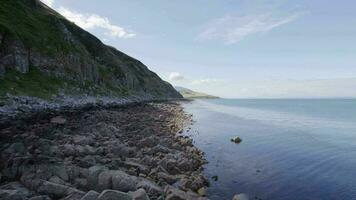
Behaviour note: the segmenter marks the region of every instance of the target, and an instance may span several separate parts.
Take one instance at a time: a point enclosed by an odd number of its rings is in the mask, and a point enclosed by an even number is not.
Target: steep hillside
[[[204,93],[198,92],[182,87],[176,86],[175,88],[184,98],[191,99],[211,99],[220,98],[212,95],[209,95]]]
[[[0,97],[7,94],[39,97],[43,99],[50,99],[57,94],[68,95],[111,96],[117,97],[140,96],[156,99],[175,98],[181,98],[180,94],[168,83],[162,80],[139,61],[111,47],[104,44],[94,36],[72,23],[56,12],[37,0],[2,0],[0,4]]]

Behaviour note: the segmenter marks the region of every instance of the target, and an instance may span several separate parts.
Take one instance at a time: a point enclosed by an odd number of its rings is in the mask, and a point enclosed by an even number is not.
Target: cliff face
[[[37,0],[2,0],[0,6],[0,96],[8,93],[16,95],[22,95],[46,97],[59,93],[73,95],[83,94],[95,96],[111,96],[120,97],[134,95],[160,99],[169,98],[178,98],[182,97],[170,84],[162,80],[139,61],[111,47],[104,44],[97,38],[63,17]]]

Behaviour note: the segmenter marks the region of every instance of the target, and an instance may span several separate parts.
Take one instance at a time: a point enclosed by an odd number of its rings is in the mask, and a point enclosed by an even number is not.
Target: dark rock
[[[243,140],[239,137],[238,136],[234,137],[230,139],[231,141],[232,142],[237,143],[241,143],[242,141]]]

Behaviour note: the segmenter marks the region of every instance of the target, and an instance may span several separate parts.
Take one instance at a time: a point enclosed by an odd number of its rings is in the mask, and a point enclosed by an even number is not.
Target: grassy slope
[[[61,89],[67,93],[73,93],[72,90],[78,91],[78,87],[84,93],[90,93],[96,95],[106,95],[125,96],[130,94],[133,89],[140,89],[145,86],[144,90],[152,94],[164,95],[165,91],[159,91],[163,87],[169,91],[170,85],[162,81],[155,73],[151,72],[140,62],[113,48],[105,46],[102,42],[92,35],[73,24],[54,11],[48,8],[42,7],[37,0],[3,0],[0,4],[0,33],[4,34],[9,37],[22,41],[27,48],[40,52],[47,55],[60,55],[65,56],[70,53],[74,53],[85,60],[89,60],[95,58],[100,58],[97,68],[100,78],[100,84],[89,82],[76,82],[65,80],[66,76],[62,78],[57,78],[49,77],[32,67],[29,74],[23,74],[17,73],[11,70],[5,73],[5,77],[0,78],[0,96],[9,93],[17,95],[29,95],[44,98],[48,98],[57,92]],[[64,24],[69,31],[73,34],[80,44],[69,41],[60,29],[60,24]],[[136,84],[135,88],[118,84],[126,81],[127,74],[136,78]],[[68,70],[68,75],[79,72]],[[90,88],[86,92],[85,88]]]

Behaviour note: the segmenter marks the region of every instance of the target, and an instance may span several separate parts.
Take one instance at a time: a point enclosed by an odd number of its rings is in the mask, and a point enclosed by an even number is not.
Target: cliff
[[[189,99],[214,99],[219,98],[219,97],[203,93],[194,91],[183,87],[180,87],[176,86],[175,88],[184,98]]]
[[[59,96],[81,96],[104,97],[127,98],[133,96],[148,99],[166,99],[182,97],[170,84],[160,79],[156,74],[152,72],[141,62],[111,47],[104,44],[94,36],[82,29],[39,1],[35,0],[2,0],[0,4],[0,97],[17,96],[29,96],[52,101]]]

